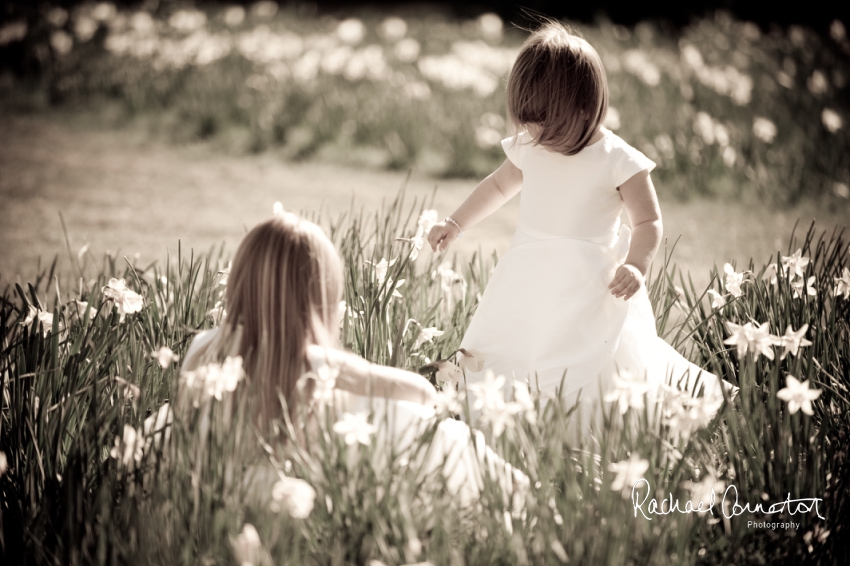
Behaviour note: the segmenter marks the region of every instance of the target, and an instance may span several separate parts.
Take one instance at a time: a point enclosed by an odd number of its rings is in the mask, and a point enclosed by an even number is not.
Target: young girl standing
[[[533,33],[523,45],[511,73],[507,88],[508,116],[520,133],[501,142],[508,159],[493,173],[482,181],[452,215],[436,225],[427,236],[433,250],[444,250],[462,234],[522,190],[518,225],[509,250],[500,258],[460,347],[480,351],[484,360],[484,370],[467,374],[467,382],[481,380],[486,370],[518,379],[526,379],[544,394],[553,394],[563,381],[562,398],[571,403],[578,395],[589,404],[613,387],[614,375],[627,369],[632,376],[649,379],[650,395],[671,373],[676,380],[687,374],[689,387],[698,379],[710,395],[721,396],[719,379],[688,362],[657,335],[644,279],[661,240],[662,222],[657,197],[649,174],[656,164],[602,125],[608,106],[607,78],[598,53],[584,40],[571,34],[565,27],[553,21]],[[620,224],[620,215],[625,206],[632,228]]]

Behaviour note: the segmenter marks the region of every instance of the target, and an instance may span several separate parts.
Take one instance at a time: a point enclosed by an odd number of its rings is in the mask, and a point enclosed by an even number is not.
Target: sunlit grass
[[[736,401],[724,406],[714,421],[685,435],[654,410],[629,409],[621,421],[613,404],[605,407],[605,426],[591,438],[573,436],[570,412],[554,403],[538,407],[535,423],[518,414],[500,435],[485,426],[489,444],[531,479],[525,508],[515,508],[488,482],[479,505],[465,509],[440,487],[439,477],[423,483],[411,458],[377,442],[353,452],[331,428],[338,416],[329,410],[324,431],[304,446],[286,439],[296,435],[285,421],[262,433],[254,428],[251,396],[224,394],[223,400],[176,407],[166,434],[153,421],[165,402],[177,399],[179,362],[162,364],[152,353],[166,346],[182,357],[195,332],[213,326],[212,311],[221,297],[226,256],[185,254],[142,268],[108,256],[101,265],[80,265],[72,284],[48,273],[27,287],[6,288],[0,310],[2,397],[0,446],[8,465],[1,478],[3,551],[8,559],[44,563],[232,563],[253,552],[254,563],[407,564],[427,560],[435,564],[599,563],[747,563],[817,559],[834,562],[840,551],[846,485],[847,377],[850,372],[848,297],[834,292],[847,262],[847,242],[841,234],[818,236],[814,229],[791,247],[810,259],[803,275],[816,277],[816,294],[794,298],[792,276],[779,270],[776,285],[763,278],[764,267],[750,263],[738,296],[714,309],[705,293],[676,278],[673,262],[649,285],[661,332],[690,357],[741,388]],[[424,202],[405,203],[402,196],[379,211],[351,213],[323,223],[346,261],[345,313],[342,324],[344,345],[371,360],[415,370],[455,351],[494,261],[479,257],[453,265],[451,274],[431,255],[410,259],[411,243]],[[696,491],[735,485],[741,505],[819,496],[821,520],[813,513],[749,514],[723,519],[718,501],[713,514],[635,515],[627,487],[638,476],[646,479],[654,499],[676,498],[682,507]],[[783,348],[773,344],[774,359],[741,353],[727,343],[730,322],[741,325],[751,321],[767,324],[774,335],[807,324],[810,344],[780,359]],[[290,515],[279,474],[304,479],[316,493],[308,518]],[[810,417],[777,397],[792,374],[820,392]],[[129,290],[143,298],[142,310],[121,316],[102,290],[112,277],[123,278]],[[747,520],[801,523],[796,531],[752,529]],[[427,428],[413,445],[413,453],[428,451],[435,429]],[[419,326],[439,328],[444,334],[417,344]],[[718,294],[732,294],[724,276],[712,280]],[[98,313],[80,316],[77,300],[88,302]],[[32,309],[54,315],[23,324]],[[376,270],[382,259],[396,261],[382,274]],[[388,287],[404,278],[396,298]],[[249,375],[236,391],[251,387]]]

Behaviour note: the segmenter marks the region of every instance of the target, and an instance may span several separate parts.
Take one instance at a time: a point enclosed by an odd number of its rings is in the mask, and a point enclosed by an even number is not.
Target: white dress
[[[335,410],[340,418],[345,413],[366,413],[376,429],[372,441],[375,447],[373,453],[375,469],[386,469],[386,458],[410,458],[409,471],[422,481],[440,481],[455,499],[459,507],[464,508],[475,504],[485,486],[485,476],[500,486],[506,501],[514,507],[521,506],[530,484],[528,476],[505,461],[487,445],[482,433],[457,420],[438,417],[434,406],[415,402],[360,395],[336,388],[333,397]],[[325,366],[355,369],[357,374],[368,374],[369,362],[353,353],[309,344],[307,350],[308,358],[313,372]],[[191,360],[209,347],[219,332],[219,327],[198,333],[185,353],[184,360]],[[416,450],[418,437],[428,434],[430,429],[433,434],[427,453]],[[276,473],[261,470],[255,479],[264,485],[276,480]]]
[[[687,374],[689,388],[698,380],[708,395],[721,395],[719,379],[688,362],[656,333],[654,314],[646,292],[643,288],[628,301],[613,296],[608,288],[618,266],[625,260],[630,244],[630,229],[619,221],[624,205],[616,189],[638,172],[654,169],[655,163],[610,131],[602,127],[603,138],[570,157],[535,145],[526,131],[501,142],[508,158],[524,173],[518,225],[509,250],[498,261],[460,347],[481,351],[485,367],[479,372],[466,372],[467,383],[481,380],[488,369],[499,375],[526,381],[545,396],[553,396],[563,381],[562,398],[572,404],[581,390],[581,400],[592,403],[613,386],[613,377],[620,369],[649,379],[652,395],[670,374],[678,378]]]
[[[411,459],[407,469],[423,485],[428,481],[436,481],[447,490],[460,508],[467,508],[475,504],[485,486],[485,476],[500,487],[506,503],[519,510],[529,487],[529,479],[524,473],[509,464],[487,445],[482,432],[470,428],[466,423],[450,418],[440,418],[433,406],[415,402],[360,395],[337,389],[334,400],[336,412],[367,413],[376,429],[372,442],[374,449],[372,455],[375,469],[387,470],[388,458],[399,460]],[[366,360],[352,353],[310,345],[307,352],[310,364],[315,371],[326,365],[341,367],[353,364],[369,364]],[[418,450],[418,439],[429,434],[429,430],[433,432],[426,451]]]

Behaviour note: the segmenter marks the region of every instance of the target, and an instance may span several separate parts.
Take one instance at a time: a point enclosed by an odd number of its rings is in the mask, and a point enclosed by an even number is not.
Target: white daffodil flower
[[[388,278],[386,286],[381,292],[380,297],[382,300],[388,291],[391,293],[391,298],[401,298],[404,296],[397,290],[405,283],[405,279],[394,280]]]
[[[45,311],[30,305],[28,309],[27,317],[20,323],[24,326],[29,326],[36,319],[41,325],[43,336],[45,336],[52,331],[54,319],[54,314],[51,312]],[[58,326],[60,331],[64,330],[64,325],[60,319]]]
[[[51,330],[53,325],[54,315],[52,312],[42,311],[38,311],[37,318],[42,323],[45,333],[45,334]]]
[[[181,378],[188,388],[199,390],[204,398],[213,397],[220,401],[225,393],[235,391],[238,384],[244,377],[241,355],[235,357],[227,357],[223,364],[211,363],[191,371],[184,372]]]
[[[804,282],[801,278],[790,283],[793,291],[793,298],[802,298],[803,295],[814,296],[817,294],[816,288],[814,286],[816,282],[816,276],[811,276]]]
[[[24,320],[19,324],[26,326],[30,325],[32,322],[38,315],[41,311],[37,308],[29,304],[27,315]]]
[[[496,376],[489,368],[485,373],[484,380],[479,382],[468,385],[468,389],[474,396],[473,410],[481,412],[481,421],[491,426],[494,437],[498,438],[502,434],[506,427],[512,424],[512,418],[516,411],[516,405],[511,405],[505,402],[503,391],[505,383],[505,377],[501,375]]]
[[[465,284],[464,278],[458,273],[453,270],[450,262],[443,262],[432,275],[432,279],[439,275],[442,290],[445,295],[451,295],[452,289],[454,284],[460,282]]]
[[[431,229],[438,221],[438,211],[431,209],[427,209],[422,212],[417,222],[417,226],[426,237]]]
[[[799,348],[812,345],[812,342],[804,338],[806,332],[809,326],[808,324],[804,324],[799,330],[793,332],[791,325],[788,326],[784,335],[780,339],[779,345],[783,347],[784,350],[779,360],[783,359],[790,353],[797,357]]]
[[[530,392],[530,388],[527,383],[518,381],[514,383],[513,400],[508,406],[510,411],[515,414],[522,414],[528,423],[534,425],[537,423],[537,412]]]
[[[415,261],[424,245],[427,237],[432,227],[438,222],[437,211],[432,209],[422,211],[417,223],[417,229],[415,235],[409,239],[401,239],[412,243],[412,248],[409,256],[411,261]]]
[[[144,455],[145,445],[144,436],[141,430],[136,430],[132,426],[125,424],[123,432],[123,438],[115,437],[115,442],[113,447],[110,451],[110,456],[120,460],[124,467],[132,469],[134,465],[140,463]]]
[[[377,429],[374,425],[368,422],[368,415],[364,412],[353,414],[345,412],[342,419],[333,425],[334,432],[343,436],[346,444],[350,446],[356,443],[367,445],[371,444],[371,435],[375,433]]]
[[[800,410],[804,413],[810,416],[814,414],[812,405],[812,401],[818,398],[821,394],[823,390],[809,389],[809,381],[801,382],[789,373],[786,378],[786,387],[780,390],[776,393],[776,397],[784,401],[788,404],[789,413],[793,414]]]
[[[214,279],[217,285],[226,286],[228,282],[230,273],[232,266],[232,262],[233,261],[229,262],[227,267],[217,272]]]
[[[427,342],[432,342],[433,338],[441,336],[444,334],[444,331],[440,330],[435,327],[427,327],[429,328],[420,327],[420,331],[417,337],[414,345],[414,349],[418,349],[422,345]]]
[[[415,261],[419,257],[419,253],[425,245],[425,234],[421,226],[416,229],[416,234],[411,238],[397,238],[403,242],[410,242],[412,245],[410,249],[410,261]]]
[[[768,119],[763,117],[755,117],[754,120],[752,129],[755,136],[762,141],[769,144],[772,143],[778,132],[775,123]]]
[[[845,299],[850,299],[850,269],[847,267],[843,267],[842,276],[834,278],[835,285],[833,293],[836,297],[842,294]]]
[[[471,372],[480,372],[483,368],[485,361],[485,357],[483,353],[475,349],[467,349],[461,348],[459,351],[459,357],[458,362],[461,368]]]
[[[727,290],[734,297],[740,297],[743,293],[742,287],[744,279],[744,272],[737,273],[734,269],[728,262],[724,266],[725,279],[724,283]]]
[[[340,301],[338,315],[340,318],[340,324],[342,323],[343,319],[346,315],[350,318],[354,319],[358,319],[363,312],[362,309],[359,313],[346,303],[346,301]]]
[[[249,565],[254,566],[258,566],[261,562],[262,544],[258,533],[253,525],[246,523],[240,533],[232,542],[233,550],[237,563],[241,566]]]
[[[419,253],[424,246],[425,240],[424,235],[417,231],[417,234],[411,239],[412,247],[411,251],[409,256],[411,261],[415,261],[418,257]]]
[[[496,376],[489,368],[485,373],[484,379],[479,382],[470,384],[468,388],[470,392],[474,393],[476,398],[473,405],[473,410],[483,410],[489,408],[500,408],[505,404],[503,390],[506,378],[502,375]]]
[[[782,256],[782,265],[785,272],[790,280],[804,277],[805,269],[810,262],[810,259],[802,256],[802,250],[798,249],[795,253],[790,256]]]
[[[760,325],[749,322],[744,325],[739,325],[729,322],[725,322],[727,328],[732,335],[724,341],[724,344],[734,345],[741,355],[746,355],[751,350],[756,358],[760,355],[764,355],[769,359],[774,360],[774,353],[771,347],[779,342],[779,338],[769,333],[769,322]]]
[[[425,234],[420,226],[412,238],[398,238],[394,241],[401,241],[410,243],[412,246],[409,255],[409,259],[414,262],[418,257],[419,253],[424,246],[425,242]]]
[[[661,385],[659,390],[660,396],[659,400],[660,400],[665,411],[669,412],[673,411],[683,404],[690,395],[685,391],[673,385],[669,385],[665,383]]]
[[[127,314],[140,312],[143,307],[144,302],[142,296],[127,287],[124,279],[111,278],[106,286],[101,289],[106,298],[112,300],[118,309],[120,317],[119,321],[123,322]]]
[[[683,482],[683,486],[691,492],[691,501],[694,508],[699,508],[701,501],[703,504],[703,508],[706,512],[712,504],[721,499],[726,487],[725,482],[718,480],[713,473],[707,473],[700,482],[687,481]]]
[[[728,295],[722,295],[713,289],[709,289],[707,292],[711,298],[711,305],[713,309],[721,308],[726,305]]]
[[[326,364],[318,368],[314,373],[308,374],[314,378],[313,400],[322,405],[328,405],[333,403],[336,380],[340,372],[340,367]]]
[[[402,298],[402,296],[398,289],[405,281],[405,279],[394,280],[392,279],[387,279],[388,270],[398,259],[393,259],[387,262],[386,258],[382,258],[381,261],[376,264],[366,260],[365,264],[374,266],[376,281],[379,286],[383,287],[379,294],[382,301],[388,291],[392,297]],[[385,279],[387,283],[384,285]]]
[[[723,402],[723,397],[715,398],[693,397],[685,393],[674,402],[667,406],[664,415],[664,424],[677,433],[686,441],[693,433],[709,424],[716,414]]]
[[[115,376],[114,380],[122,386],[124,391],[123,395],[125,400],[131,402],[135,403],[140,397],[141,392],[139,387],[122,378],[119,376]]]
[[[81,321],[85,319],[87,313],[88,313],[89,321],[93,320],[97,316],[98,310],[85,301],[73,300],[77,311],[78,316]]]
[[[394,259],[389,262],[386,258],[382,258],[377,264],[373,264],[373,263],[367,260],[366,263],[368,265],[373,265],[375,269],[375,273],[378,284],[383,283],[386,278],[389,268],[398,260]]]
[[[778,268],[776,263],[770,263],[766,268],[762,276],[762,280],[768,281],[772,285],[776,285],[778,280]]]
[[[161,368],[166,369],[173,363],[180,360],[180,356],[175,354],[170,348],[163,346],[158,350],[151,353],[151,357],[156,359]]]
[[[281,476],[279,481],[273,486],[272,495],[273,500],[276,504],[276,508],[284,510],[293,518],[298,519],[306,519],[311,514],[317,493],[313,487],[305,481],[300,479],[285,476]]]
[[[634,376],[628,370],[623,370],[618,372],[614,377],[614,388],[604,396],[604,402],[617,402],[619,412],[622,416],[629,408],[640,409],[644,408],[644,396],[649,390],[649,386],[645,378],[641,378]]]
[[[462,402],[465,397],[465,393],[457,391],[454,386],[449,385],[438,391],[436,399],[436,414],[460,414],[462,411]]]
[[[624,498],[629,497],[632,488],[635,483],[640,480],[649,468],[649,464],[648,460],[640,458],[637,454],[633,453],[629,459],[614,463],[609,463],[608,470],[616,474],[615,478],[611,485],[612,491],[621,491]]]
[[[442,382],[461,383],[463,380],[463,372],[458,366],[447,360],[440,360],[433,363],[437,366],[436,380]]]
[[[333,403],[335,388],[334,382],[320,380],[316,380],[312,396],[313,400],[321,405],[329,405]]]

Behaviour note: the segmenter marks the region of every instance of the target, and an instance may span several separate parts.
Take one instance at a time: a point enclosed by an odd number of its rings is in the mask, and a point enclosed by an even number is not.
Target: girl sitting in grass
[[[449,491],[463,504],[474,502],[484,487],[485,470],[502,485],[506,496],[514,494],[529,481],[485,445],[480,432],[473,432],[462,422],[449,418],[436,422],[437,391],[424,377],[404,370],[372,364],[355,354],[341,350],[338,343],[339,323],[338,312],[343,290],[343,266],[335,247],[317,225],[285,211],[253,228],[242,241],[233,260],[226,291],[226,315],[220,327],[198,334],[188,349],[182,370],[185,376],[208,363],[219,363],[227,356],[239,356],[250,383],[240,391],[248,392],[256,408],[255,421],[261,431],[273,431],[272,422],[278,421],[284,430],[295,430],[296,439],[304,448],[315,443],[318,427],[329,406],[340,419],[333,429],[345,435],[346,443],[369,442],[372,434],[377,436],[377,446],[387,445],[400,457],[429,431],[434,434],[426,460],[418,462],[426,473],[441,470]],[[364,417],[372,413],[371,423]]]

